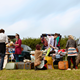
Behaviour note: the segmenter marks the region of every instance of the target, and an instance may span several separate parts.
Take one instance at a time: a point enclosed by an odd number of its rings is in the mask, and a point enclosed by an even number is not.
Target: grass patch
[[[0,71],[0,80],[80,80],[80,69],[76,70],[66,71],[68,70],[61,70],[57,69],[51,70],[45,70],[43,71],[39,70],[41,71],[29,70],[22,70],[18,69],[20,70],[6,70]]]

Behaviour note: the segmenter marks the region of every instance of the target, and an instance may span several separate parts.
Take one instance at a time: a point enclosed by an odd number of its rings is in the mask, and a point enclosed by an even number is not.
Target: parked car
[[[23,49],[21,55],[19,55],[19,61],[24,61],[22,60],[27,59],[31,60],[30,55],[31,50],[32,50],[29,46],[22,44],[21,47]],[[15,49],[14,47],[11,47],[9,50],[10,53],[15,53]],[[15,58],[15,54],[14,55],[14,60]],[[11,55],[10,58],[11,60]]]
[[[23,61],[23,59],[27,59],[31,60],[30,55],[31,50],[32,50],[29,46],[22,44],[21,46],[23,49],[22,53],[21,54],[20,56],[19,54],[19,58],[23,57],[22,58]]]

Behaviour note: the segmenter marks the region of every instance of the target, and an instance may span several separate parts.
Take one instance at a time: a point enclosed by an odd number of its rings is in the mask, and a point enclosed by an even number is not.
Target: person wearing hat
[[[66,48],[68,51],[68,69],[66,70],[71,70],[71,57],[73,61],[73,70],[75,70],[75,68],[76,64],[75,59],[77,55],[76,46],[76,42],[71,34],[70,36],[69,34],[67,44],[66,43]]]
[[[36,70],[43,70],[48,68],[45,66],[46,64],[46,60],[44,61],[44,66],[42,68],[38,68],[38,67],[41,63],[42,59],[42,53],[44,52],[40,51],[41,47],[38,43],[36,46],[35,55],[34,53],[35,59],[34,63],[35,69]]]

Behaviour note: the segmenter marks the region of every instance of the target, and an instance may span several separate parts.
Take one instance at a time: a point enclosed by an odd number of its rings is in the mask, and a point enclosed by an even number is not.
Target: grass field
[[[69,71],[65,70],[53,69],[55,70],[48,70],[42,71],[28,70],[6,70],[0,71],[0,80],[80,80],[80,69],[76,70],[73,70]]]

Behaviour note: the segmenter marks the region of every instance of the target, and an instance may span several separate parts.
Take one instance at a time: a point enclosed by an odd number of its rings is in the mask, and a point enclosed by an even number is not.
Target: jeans
[[[17,54],[15,54],[16,62],[19,62],[19,55]]]
[[[0,53],[1,60],[0,63],[0,70],[3,70],[4,58],[5,54]]]
[[[74,69],[76,64],[75,60],[75,56],[68,56],[68,68],[71,68],[71,57],[73,61],[73,67]]]

